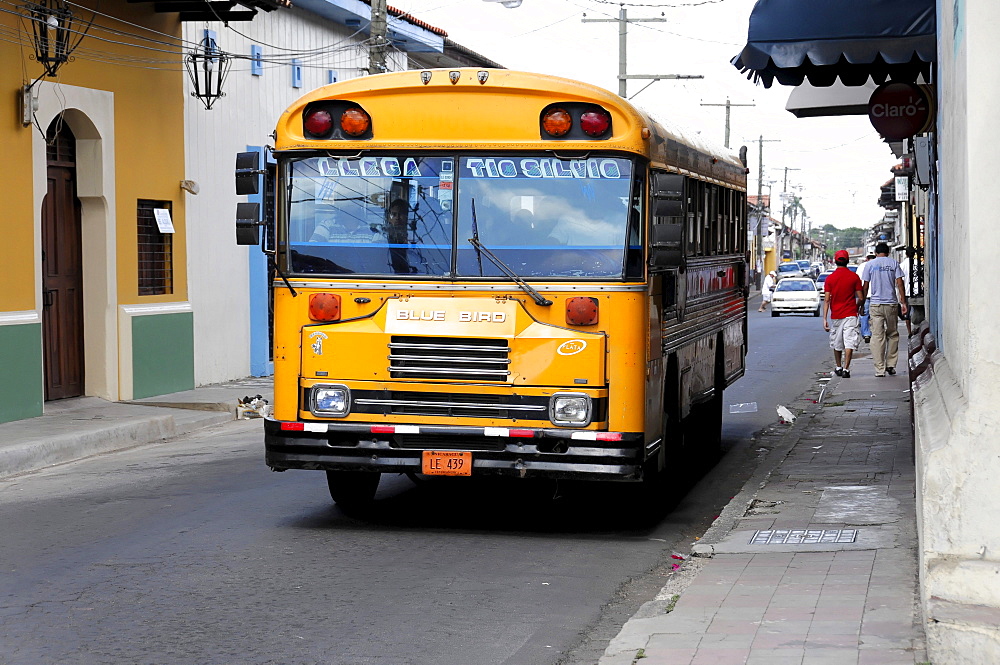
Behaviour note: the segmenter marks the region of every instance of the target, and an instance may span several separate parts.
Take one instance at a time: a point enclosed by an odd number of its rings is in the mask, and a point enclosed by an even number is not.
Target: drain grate
[[[840,543],[854,543],[859,531],[855,529],[780,529],[755,531],[749,543],[754,545],[777,544],[817,544]]]

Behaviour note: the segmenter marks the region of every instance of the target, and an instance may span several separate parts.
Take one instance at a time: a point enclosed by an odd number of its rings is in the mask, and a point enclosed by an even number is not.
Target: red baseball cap
[[[848,250],[838,250],[834,255],[834,260],[842,258],[849,259],[850,257]]]

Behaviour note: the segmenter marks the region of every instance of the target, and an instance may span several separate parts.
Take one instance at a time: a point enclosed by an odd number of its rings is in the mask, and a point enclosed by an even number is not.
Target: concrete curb
[[[130,447],[156,440],[166,439],[176,435],[175,421],[171,414],[141,418],[85,432],[73,432],[55,435],[40,441],[35,440],[6,446],[0,450],[0,478],[40,469],[44,467],[76,460],[80,458]]]
[[[49,434],[20,442],[0,446],[0,479],[40,470],[46,467],[74,461],[100,454],[118,451],[147,444],[165,441],[202,428],[233,421],[233,415],[227,411],[215,411],[188,418],[179,418],[174,413],[139,416],[87,429],[81,423],[81,428],[75,431]]]

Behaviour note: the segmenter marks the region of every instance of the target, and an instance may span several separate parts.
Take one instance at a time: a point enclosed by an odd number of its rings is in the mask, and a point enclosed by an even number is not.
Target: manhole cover
[[[748,543],[756,545],[777,544],[815,544],[838,543],[852,543],[856,540],[858,529],[786,529],[782,530],[756,530]]]

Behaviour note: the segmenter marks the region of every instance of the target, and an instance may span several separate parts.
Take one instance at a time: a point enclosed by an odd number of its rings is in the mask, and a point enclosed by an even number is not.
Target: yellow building
[[[0,176],[5,185],[3,229],[6,286],[0,290],[0,422],[41,415],[43,401],[86,395],[115,400],[136,398],[194,387],[192,315],[188,300],[184,174],[184,70],[180,63],[182,16],[176,12],[157,13],[154,3],[106,2],[84,5],[47,0],[45,5],[11,5],[17,13],[0,12],[0,25],[8,38],[0,41],[0,89],[6,91],[7,112],[0,114],[0,143],[5,149]]]

